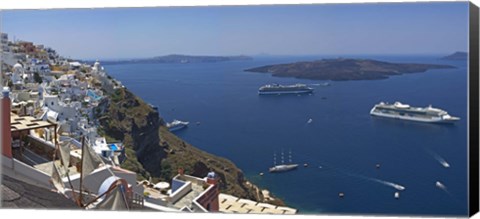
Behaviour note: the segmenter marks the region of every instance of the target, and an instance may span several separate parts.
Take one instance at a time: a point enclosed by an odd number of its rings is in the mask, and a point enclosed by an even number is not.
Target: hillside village
[[[59,203],[71,203],[69,207],[85,209],[136,210],[152,210],[174,212],[206,212],[296,214],[296,210],[285,206],[269,195],[267,190],[261,190],[244,179],[240,171],[232,173],[233,166],[227,169],[225,162],[221,165],[209,155],[196,149],[177,138],[162,126],[162,121],[156,108],[150,105],[146,111],[131,112],[131,121],[123,118],[126,110],[135,108],[138,104],[147,105],[136,96],[117,107],[121,100],[131,94],[121,82],[108,75],[100,62],[96,61],[93,65],[63,57],[51,48],[25,41],[10,41],[6,33],[1,33],[1,75],[2,95],[1,100],[2,178],[2,206],[8,207],[33,208],[64,208]],[[44,194],[45,202],[40,204],[34,197],[27,197],[15,185],[23,185],[23,189],[36,188]],[[153,139],[140,136],[151,131],[154,135]],[[181,159],[198,159],[193,165]],[[167,175],[164,163],[170,161]],[[139,119],[142,115],[154,120]],[[156,158],[147,157],[151,154],[161,156]],[[156,128],[143,130],[149,125]],[[221,191],[235,191],[228,194]],[[147,148],[146,144],[154,145]]]

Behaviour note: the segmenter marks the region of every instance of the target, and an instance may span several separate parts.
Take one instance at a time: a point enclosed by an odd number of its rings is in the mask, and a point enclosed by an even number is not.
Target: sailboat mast
[[[281,156],[281,163],[284,164],[284,153],[282,149]]]
[[[293,163],[292,162],[291,149],[290,151],[289,149],[289,163]]]
[[[83,179],[84,166],[83,165],[85,150],[85,136],[82,136],[82,150],[81,155],[82,153],[81,162],[80,181],[79,194],[78,205],[81,207],[83,207],[82,193]]]
[[[276,166],[276,153],[274,151],[274,166]]]

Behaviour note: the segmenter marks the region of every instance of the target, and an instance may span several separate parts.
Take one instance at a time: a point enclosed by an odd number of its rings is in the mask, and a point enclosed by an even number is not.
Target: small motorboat
[[[444,185],[439,181],[437,181],[436,184],[437,187],[443,189],[447,188],[444,186],[446,185]]]

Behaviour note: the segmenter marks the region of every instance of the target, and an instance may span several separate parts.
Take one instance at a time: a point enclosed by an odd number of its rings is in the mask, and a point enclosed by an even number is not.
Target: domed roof
[[[94,64],[92,68],[93,70],[100,71],[101,70],[101,66],[99,61],[97,60]]]
[[[16,63],[13,67],[15,69],[22,69],[23,67],[20,63]]]
[[[119,177],[115,176],[110,176],[110,177],[104,180],[104,181],[99,188],[98,193],[98,194],[102,194],[106,192],[110,187],[113,183],[119,179],[120,179]]]
[[[216,177],[216,173],[212,171],[207,174],[207,178],[211,179],[215,179]]]

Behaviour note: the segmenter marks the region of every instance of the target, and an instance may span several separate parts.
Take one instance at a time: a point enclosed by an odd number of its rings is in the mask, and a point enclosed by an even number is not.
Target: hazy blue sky
[[[272,6],[204,7],[89,9],[35,10],[1,11],[3,32],[9,33],[9,39],[21,39],[52,47],[64,56],[85,59],[147,57],[170,54],[217,55],[253,55],[262,53],[284,55],[331,54],[446,54],[461,50],[466,52],[468,39],[468,2],[444,3],[430,3],[339,4]]]

